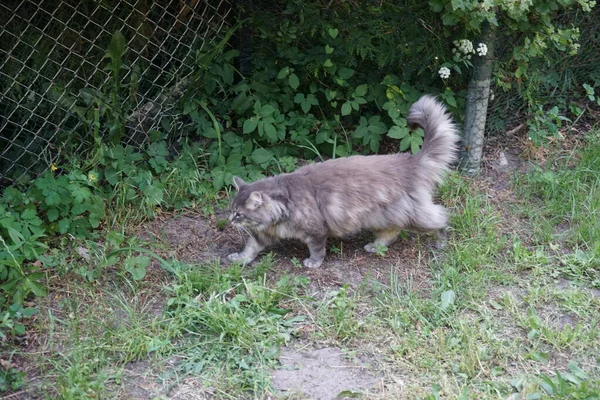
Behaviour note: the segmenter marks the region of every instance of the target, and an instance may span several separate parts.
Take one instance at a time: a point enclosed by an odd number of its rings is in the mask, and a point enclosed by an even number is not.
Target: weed
[[[169,289],[173,296],[167,301],[171,323],[178,331],[187,333],[177,350],[185,354],[185,361],[178,367],[182,373],[200,375],[217,382],[220,389],[230,393],[243,391],[260,392],[268,387],[269,381],[265,369],[273,365],[278,357],[280,347],[291,339],[297,325],[305,318],[299,315],[292,316],[292,310],[284,305],[293,301],[307,282],[304,278],[285,275],[271,286],[267,285],[265,273],[269,270],[271,261],[266,256],[258,267],[246,278],[240,266],[233,265],[225,271],[216,263],[206,268],[183,269],[178,272],[178,282]]]
[[[356,312],[358,297],[357,292],[351,297],[349,293],[349,285],[344,285],[339,290],[333,291],[328,293],[326,298],[318,305],[318,322],[322,330],[318,332],[318,336],[326,335],[328,337],[344,342],[356,336],[360,331],[362,323],[357,319]]]

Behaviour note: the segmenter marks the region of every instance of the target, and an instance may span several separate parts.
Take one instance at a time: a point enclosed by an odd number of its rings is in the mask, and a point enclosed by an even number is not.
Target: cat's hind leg
[[[379,249],[383,246],[388,246],[396,241],[401,230],[401,229],[395,227],[381,230],[374,230],[375,238],[374,242],[366,244],[364,247],[365,250],[370,253],[377,253]]]
[[[409,229],[418,232],[430,232],[436,235],[435,247],[439,249],[443,248],[447,239],[447,229],[448,217],[446,209],[440,205],[431,203],[423,207],[417,215],[412,225]]]

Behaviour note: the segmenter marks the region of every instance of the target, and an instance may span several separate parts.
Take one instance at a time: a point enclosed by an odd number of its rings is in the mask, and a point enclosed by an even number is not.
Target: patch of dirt
[[[310,278],[309,292],[316,295],[345,284],[355,286],[374,281],[387,284],[392,271],[397,275],[399,281],[410,281],[412,289],[423,294],[428,293],[430,274],[427,265],[429,250],[433,244],[433,237],[411,235],[406,239],[401,238],[389,248],[387,252],[381,256],[366,252],[362,247],[372,239],[370,233],[360,233],[349,237],[329,239],[326,260],[319,269],[311,269],[303,267],[300,261],[308,256],[308,248],[302,242],[290,240],[282,241],[268,251],[272,251],[275,255],[276,270],[274,276],[284,273],[299,274]],[[229,224],[219,229],[217,221],[222,221],[227,215],[219,214],[206,218],[199,214],[191,213],[159,221],[156,220],[146,225],[138,235],[159,245],[161,256],[174,257],[179,260],[190,263],[205,264],[218,259],[223,267],[229,266],[226,256],[243,248],[246,237]],[[250,266],[260,261],[260,255]]]
[[[345,398],[344,393],[350,396],[354,393],[366,391],[377,383],[379,375],[369,366],[369,360],[364,357],[356,358],[351,361],[347,359],[339,348],[331,347],[323,348],[304,348],[300,349],[290,348],[283,348],[280,359],[281,367],[272,373],[272,380],[274,387],[286,395],[298,396],[293,398],[320,400],[332,400]]]

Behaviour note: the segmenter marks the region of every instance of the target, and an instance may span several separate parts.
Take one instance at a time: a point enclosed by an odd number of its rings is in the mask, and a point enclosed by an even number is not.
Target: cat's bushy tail
[[[412,126],[417,125],[423,129],[425,134],[421,151],[414,156],[419,160],[420,168],[417,172],[420,176],[423,183],[427,183],[431,186],[441,182],[444,173],[457,158],[458,144],[460,138],[458,135],[458,130],[445,106],[431,96],[425,95],[412,105],[409,111],[407,119],[408,123]]]

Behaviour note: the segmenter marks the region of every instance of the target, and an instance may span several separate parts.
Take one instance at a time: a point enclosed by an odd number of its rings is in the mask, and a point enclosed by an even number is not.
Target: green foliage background
[[[207,214],[235,175],[254,180],[266,175],[294,170],[300,159],[315,160],[356,154],[420,150],[422,132],[409,130],[405,119],[409,106],[424,93],[439,95],[460,122],[471,65],[456,65],[449,80],[439,78],[438,69],[452,61],[452,41],[464,38],[476,40],[478,14],[470,20],[467,12],[476,2],[436,1],[379,2],[311,1],[288,0],[275,4],[264,1],[243,3],[239,14],[245,18],[243,34],[250,34],[251,52],[222,42],[186,61],[196,71],[188,93],[177,104],[181,124],[165,121],[163,129],[151,132],[149,143],[143,150],[124,144],[128,134],[125,119],[135,108],[131,95],[138,82],[128,59],[127,37],[120,31],[105,39],[106,50],[101,56],[109,78],[99,90],[74,90],[61,98],[76,104],[73,117],[80,121],[65,133],[62,160],[25,186],[4,188],[0,202],[0,335],[3,341],[25,333],[25,320],[36,312],[25,300],[46,294],[46,282],[50,275],[74,273],[89,281],[97,280],[108,267],[136,280],[143,279],[151,258],[139,254],[136,243],[125,240],[126,225],[153,216],[157,208],[178,208],[204,205]],[[509,29],[505,34],[495,71],[495,89],[501,105],[489,112],[493,128],[506,127],[506,118],[498,117],[514,111],[514,103],[530,109],[529,127],[537,139],[556,135],[562,123],[580,117],[597,99],[593,90],[600,84],[599,62],[593,64],[597,33],[597,7],[589,14],[568,14],[553,2],[552,7],[533,11],[531,19],[549,15],[566,30],[553,30],[549,48]],[[98,257],[65,268],[65,254],[82,244],[96,247]],[[589,47],[582,47],[575,64],[563,55],[573,35],[573,20]],[[249,63],[249,69],[240,68],[240,58]],[[34,82],[36,76],[22,76]]]

